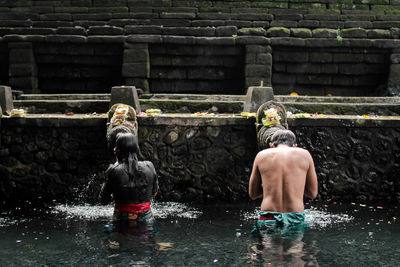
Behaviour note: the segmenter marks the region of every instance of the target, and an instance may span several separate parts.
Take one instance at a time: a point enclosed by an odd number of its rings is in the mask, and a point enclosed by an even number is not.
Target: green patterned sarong
[[[286,235],[291,236],[295,235],[302,234],[307,227],[307,225],[305,222],[305,212],[289,212],[285,213],[270,211],[260,211],[259,214],[260,218],[256,222],[251,233],[255,234],[266,235],[264,234],[273,235]],[[268,219],[261,219],[266,218]]]

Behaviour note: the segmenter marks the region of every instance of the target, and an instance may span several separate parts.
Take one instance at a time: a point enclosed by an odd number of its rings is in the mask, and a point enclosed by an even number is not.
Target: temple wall
[[[29,1],[18,0],[14,1],[0,1],[0,59],[4,57],[9,60],[0,60],[0,81],[4,84],[26,92],[63,93],[108,92],[110,85],[133,85],[147,92],[241,94],[250,86],[272,85],[277,94],[285,94],[295,91],[301,94],[316,95],[335,95],[370,96],[400,94],[399,65],[400,5],[395,1],[384,0],[314,1],[221,1],[144,0],[98,1]]]
[[[254,120],[237,117],[225,118],[165,116],[161,117],[139,117],[139,137],[143,158],[153,161],[160,177],[160,192],[157,199],[164,200],[197,201],[205,200],[248,201],[247,188],[253,160],[257,150]],[[2,204],[6,201],[18,202],[28,200],[34,203],[56,200],[61,202],[78,198],[77,191],[84,190],[78,195],[87,194],[87,199],[93,198],[99,190],[98,185],[103,178],[102,173],[111,158],[106,146],[104,118],[81,119],[39,118],[33,119],[1,118],[0,188]],[[348,200],[398,201],[400,189],[400,125],[398,120],[350,119],[291,119],[288,126],[297,134],[299,146],[309,149],[314,159],[319,180],[320,197]]]

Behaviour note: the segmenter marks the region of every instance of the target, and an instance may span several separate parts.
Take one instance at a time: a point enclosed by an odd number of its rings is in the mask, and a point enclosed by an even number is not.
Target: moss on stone
[[[265,36],[266,34],[266,30],[263,28],[260,27],[256,28],[242,28],[237,31],[237,34],[240,35],[248,35]]]
[[[267,36],[272,37],[286,37],[290,36],[290,30],[288,28],[282,27],[272,27],[267,30]]]
[[[338,31],[334,29],[320,28],[312,30],[312,33],[313,37],[320,38],[336,38],[337,34],[338,36]]]
[[[312,36],[312,31],[310,29],[304,28],[292,28],[291,31],[291,35],[295,37],[307,38]]]
[[[376,39],[385,38],[391,38],[391,34],[390,30],[378,29],[371,29],[373,30],[368,30],[367,33],[368,38],[378,38]]]
[[[367,32],[365,29],[361,28],[349,28],[341,30],[341,34],[340,35],[345,38],[363,38],[367,37]]]

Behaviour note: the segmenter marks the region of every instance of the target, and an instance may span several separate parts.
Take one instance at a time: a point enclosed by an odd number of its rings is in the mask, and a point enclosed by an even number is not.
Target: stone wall
[[[185,116],[139,117],[139,130],[140,146],[144,158],[153,161],[160,177],[160,187],[159,200],[199,201],[205,200],[224,201],[248,201],[247,188],[253,160],[257,150],[254,120],[238,117],[228,117],[218,118]],[[105,132],[105,118],[38,118],[21,119],[15,118],[1,118],[0,197],[2,202],[9,201],[16,203],[27,200],[33,203],[47,203],[55,199],[60,202],[71,201],[86,195],[85,199],[93,200],[99,189],[99,185],[103,178],[101,174],[109,162],[110,154],[106,147]],[[321,198],[333,198],[347,200],[398,201],[400,189],[400,121],[391,119],[376,120],[372,119],[321,119],[289,119],[289,127],[297,133],[299,146],[309,149],[315,161],[318,177]]]
[[[108,83],[100,81],[100,74],[106,71],[113,85],[134,85],[147,92],[218,93],[238,94],[243,92],[250,86],[273,85],[277,94],[284,94],[294,91],[310,95],[325,95],[329,93],[336,95],[400,95],[398,52],[400,45],[400,5],[395,1],[378,0],[362,1],[357,0],[343,1],[239,1],[124,0],[49,1],[17,0],[0,2],[0,46],[7,43],[10,62],[1,62],[0,69],[7,69],[6,85],[29,92],[49,91],[53,93],[78,91],[102,93],[107,92]],[[87,52],[95,50],[97,45],[111,46],[109,50],[99,50],[104,58],[103,69],[96,64],[103,59],[96,59],[94,65],[87,62]],[[159,47],[184,47],[193,46],[191,58],[170,58],[177,56],[178,51],[160,53]],[[72,46],[80,56],[71,57],[72,50],[43,55],[39,47],[53,46]],[[25,58],[30,54],[20,54],[22,62],[14,59],[17,42],[23,42],[25,52],[31,42],[34,58]],[[62,75],[50,72],[54,78],[47,78],[42,74],[57,64],[68,65]],[[227,54],[218,55],[216,59],[210,57],[213,51],[225,47]],[[195,70],[182,71],[187,65],[187,61],[199,63]],[[118,63],[106,59],[112,50]],[[201,54],[201,63],[197,58],[201,49],[211,54]],[[310,52],[321,53],[321,57]],[[230,54],[229,50],[234,50],[235,54]],[[323,68],[319,64],[329,65]],[[56,78],[60,83],[53,83]],[[383,74],[389,72],[388,78]],[[162,70],[168,67],[169,71]]]
[[[357,48],[344,48],[340,47],[334,48],[302,48],[277,47],[273,49],[273,71],[272,82],[274,90],[284,94],[288,94],[294,91],[300,94],[323,95],[362,95],[366,96],[371,95],[381,95],[381,87],[385,87],[390,64],[390,51],[385,49]]]
[[[319,180],[320,194],[338,199],[351,200],[355,199],[364,201],[375,200],[400,200],[400,130],[398,122],[366,120],[343,121],[327,119],[315,122],[308,120],[292,121],[290,127],[297,135],[299,144],[311,151],[315,164]]]

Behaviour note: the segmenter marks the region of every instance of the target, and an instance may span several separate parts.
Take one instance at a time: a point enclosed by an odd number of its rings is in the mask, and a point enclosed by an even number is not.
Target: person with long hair
[[[113,220],[119,222],[128,222],[131,224],[147,224],[155,221],[151,211],[150,202],[157,193],[158,189],[158,181],[156,172],[153,163],[149,161],[139,161],[138,156],[140,153],[137,137],[131,133],[122,133],[117,136],[114,152],[116,155],[117,161],[106,170],[106,181],[103,185],[99,197],[101,204],[109,204],[113,199],[115,203]]]

